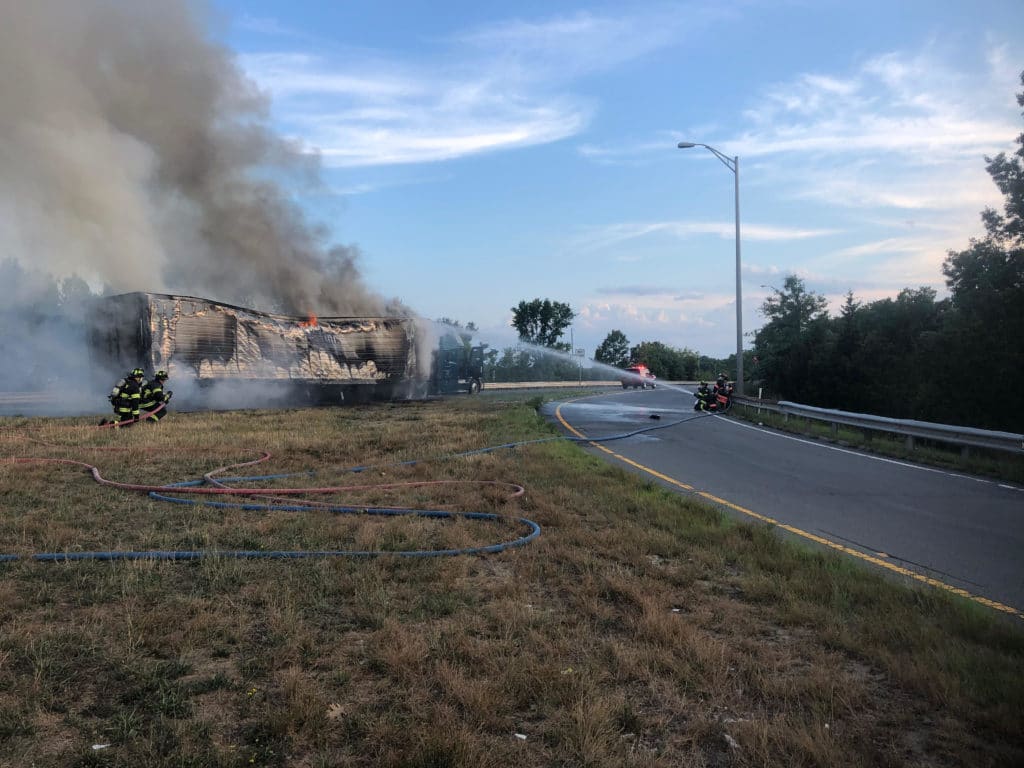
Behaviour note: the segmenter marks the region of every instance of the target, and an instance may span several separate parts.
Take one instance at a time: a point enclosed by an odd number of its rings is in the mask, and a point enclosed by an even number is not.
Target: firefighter
[[[110,398],[115,414],[115,424],[127,426],[138,420],[139,416],[144,376],[144,371],[140,368],[134,368],[126,377],[118,382],[113,389]]]
[[[150,381],[146,383],[142,390],[140,409],[148,412],[145,420],[156,423],[167,414],[166,406],[174,392],[164,390],[164,384],[168,378],[168,373],[164,370],[158,370]]]
[[[696,399],[694,410],[703,411],[709,411],[712,396],[706,381],[700,381],[698,389],[693,395]]]
[[[107,424],[115,423],[118,421],[120,393],[121,388],[125,386],[129,375],[118,380],[113,387],[108,397],[113,410],[113,419],[108,421],[105,417],[99,422],[99,426],[103,426]]]

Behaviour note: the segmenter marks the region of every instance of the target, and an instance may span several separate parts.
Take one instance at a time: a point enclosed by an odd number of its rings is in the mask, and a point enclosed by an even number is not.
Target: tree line
[[[1017,151],[986,159],[986,169],[1004,197],[1003,213],[990,208],[981,213],[986,234],[961,251],[950,250],[941,268],[950,294],[942,299],[929,287],[903,289],[895,298],[861,304],[850,292],[837,318],[828,316],[824,298],[806,290],[802,280],[791,274],[761,308],[768,321],[754,336],[752,375],[772,394],[807,404],[882,415],[1024,433],[1024,162],[1024,136],[1017,136]],[[1018,105],[1024,107],[1024,91],[1017,96]]]

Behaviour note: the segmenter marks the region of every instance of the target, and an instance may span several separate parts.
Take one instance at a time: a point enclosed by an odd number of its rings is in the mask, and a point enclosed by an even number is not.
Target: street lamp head
[[[690,142],[679,142],[677,146],[682,149],[698,146],[696,143]]]

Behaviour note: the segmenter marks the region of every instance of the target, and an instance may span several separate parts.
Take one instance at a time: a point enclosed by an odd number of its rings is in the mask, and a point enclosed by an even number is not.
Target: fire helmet
[[[143,369],[137,367],[132,370],[130,376],[132,378],[143,378],[145,374],[144,373]]]
[[[154,378],[160,380],[165,380],[169,378],[168,373],[164,370],[160,369],[155,373]]]

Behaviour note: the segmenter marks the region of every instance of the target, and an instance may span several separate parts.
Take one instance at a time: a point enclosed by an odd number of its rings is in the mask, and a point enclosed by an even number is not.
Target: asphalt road
[[[699,495],[746,519],[769,520],[795,536],[836,550],[907,578],[957,592],[996,609],[1024,619],[1024,488],[875,456],[766,429],[729,417],[698,414],[692,410],[693,397],[687,388],[618,392],[547,405],[544,411],[564,428],[590,438],[622,434],[657,427],[641,434],[592,446],[596,454],[641,472],[682,493]]]

